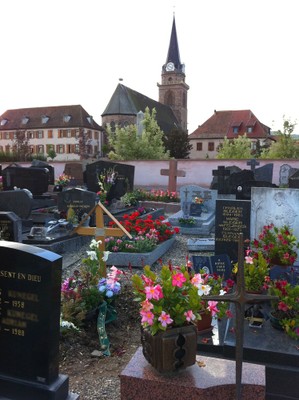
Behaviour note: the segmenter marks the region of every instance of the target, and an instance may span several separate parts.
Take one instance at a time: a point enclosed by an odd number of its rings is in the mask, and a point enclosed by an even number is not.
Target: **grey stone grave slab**
[[[22,220],[13,212],[5,212],[1,211],[0,214],[0,240],[12,241],[17,242],[21,242],[22,240]]]
[[[59,375],[59,347],[60,325],[60,302],[62,267],[62,258],[56,254],[36,247],[18,243],[5,241],[0,241],[0,257],[3,261],[0,270],[0,296],[1,302],[0,339],[0,381],[1,395],[8,398],[22,400],[22,399],[63,400],[69,398],[68,389],[68,377],[64,375]]]
[[[188,239],[187,242],[187,246],[189,251],[214,251],[215,249],[215,239],[211,238],[197,238],[195,239]]]
[[[297,170],[293,168],[288,164],[284,164],[282,165],[281,165],[279,173],[279,185],[282,186],[288,186],[289,182],[289,176]]]
[[[58,193],[57,205],[59,211],[67,215],[68,211],[72,208],[77,216],[78,222],[80,222],[84,214],[88,214],[91,209],[95,206],[96,202],[96,193],[94,192],[79,188],[70,188]]]
[[[24,220],[29,218],[31,213],[32,207],[32,199],[29,195],[25,190],[19,189],[21,190],[16,190],[0,191],[0,211],[11,211],[15,213],[19,217]]]
[[[107,197],[108,202],[114,199],[119,199],[128,191],[132,191],[134,188],[134,177],[135,167],[131,165],[111,162],[105,161],[98,161],[86,165],[85,178],[86,185],[88,190],[96,192],[100,191],[99,190],[99,184],[98,186],[99,175],[105,171],[107,171],[111,168],[114,168],[114,170],[117,174],[115,185],[113,185]]]
[[[276,226],[279,227],[286,225],[293,230],[295,236],[299,238],[299,190],[291,188],[252,188],[251,209],[251,221],[250,236],[251,240],[258,238],[258,236],[262,231],[263,227],[272,223]]]
[[[203,211],[201,215],[192,217],[196,220],[196,226],[188,227],[180,227],[180,231],[185,234],[189,234],[194,235],[196,234],[208,236],[214,228],[215,222],[215,211],[217,194],[217,190],[212,190],[195,185],[187,185],[180,188],[180,192],[181,210],[178,212],[170,216],[168,220],[174,226],[179,226],[179,219],[183,217],[185,218],[190,216],[190,208],[193,203],[194,205],[195,197],[200,197],[204,199],[203,207]]]
[[[244,239],[250,239],[250,201],[244,200],[217,200],[216,205],[215,232],[215,255],[223,254],[227,254],[234,263],[238,260],[238,246],[239,234],[243,233]]]
[[[32,168],[23,167],[19,166],[9,166],[2,171],[3,181],[3,186],[4,190],[11,190],[15,188],[23,189],[27,189],[34,195],[41,195],[48,191],[49,174],[49,170],[46,168],[40,168],[36,167]]]

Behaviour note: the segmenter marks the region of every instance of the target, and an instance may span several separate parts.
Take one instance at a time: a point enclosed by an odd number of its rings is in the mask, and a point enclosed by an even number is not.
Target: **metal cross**
[[[277,300],[277,296],[253,294],[247,293],[245,289],[244,266],[244,255],[243,248],[244,244],[242,232],[241,234],[240,232],[238,246],[238,268],[236,289],[233,293],[224,295],[212,295],[202,296],[202,299],[207,300],[230,302],[235,303],[236,317],[236,388],[236,400],[241,400],[242,394],[242,373],[243,353],[244,331],[244,322],[245,304],[253,301],[254,300],[260,300],[264,301],[269,300]]]

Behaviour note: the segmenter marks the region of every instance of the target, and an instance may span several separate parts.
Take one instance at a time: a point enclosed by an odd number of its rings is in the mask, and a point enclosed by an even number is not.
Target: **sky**
[[[158,101],[158,90],[157,83],[161,82],[162,65],[166,62],[174,12],[175,16],[181,62],[185,64],[186,82],[190,88],[188,92],[188,128],[189,134],[213,115],[214,111],[250,109],[260,121],[274,130],[282,129],[284,118],[299,123],[299,109],[297,97],[299,92],[298,21],[298,0],[119,0],[1,0],[0,15],[1,54],[0,59],[0,115],[9,109],[80,104],[101,125],[101,116],[119,82],[153,99]]]

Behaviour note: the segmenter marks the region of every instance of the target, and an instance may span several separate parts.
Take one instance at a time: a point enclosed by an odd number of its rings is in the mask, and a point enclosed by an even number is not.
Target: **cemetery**
[[[259,166],[255,159],[248,161],[247,168],[217,166],[211,174],[209,187],[200,183],[178,185],[178,179],[188,175],[173,162],[158,172],[169,181],[165,189],[135,187],[135,166],[99,160],[86,165],[84,172],[81,163],[71,163],[58,175],[50,165],[37,163],[27,167],[11,165],[2,170],[3,189],[0,193],[0,252],[4,262],[0,271],[1,358],[0,367],[0,398],[22,400],[33,399],[96,399],[99,393],[108,393],[111,386],[111,376],[117,380],[119,400],[160,398],[163,388],[163,399],[210,399],[299,400],[298,376],[299,300],[299,191],[296,185],[297,173],[288,163],[281,166],[279,185],[273,183],[273,164]],[[210,315],[208,325],[200,331],[199,322]]]

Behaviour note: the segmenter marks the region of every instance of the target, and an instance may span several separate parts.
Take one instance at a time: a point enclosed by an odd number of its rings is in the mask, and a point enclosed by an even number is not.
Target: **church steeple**
[[[171,35],[170,40],[166,62],[163,68],[167,71],[171,70],[171,67],[173,63],[175,69],[184,73],[184,66],[185,65],[181,64],[180,57],[179,48],[178,44],[176,28],[175,17],[173,17],[173,21]]]
[[[182,129],[187,131],[187,92],[189,87],[185,82],[185,66],[181,63],[178,42],[176,28],[175,17],[173,17],[173,21],[169,46],[167,55],[166,62],[162,67],[162,83],[158,84],[159,90],[159,102],[171,107]]]

